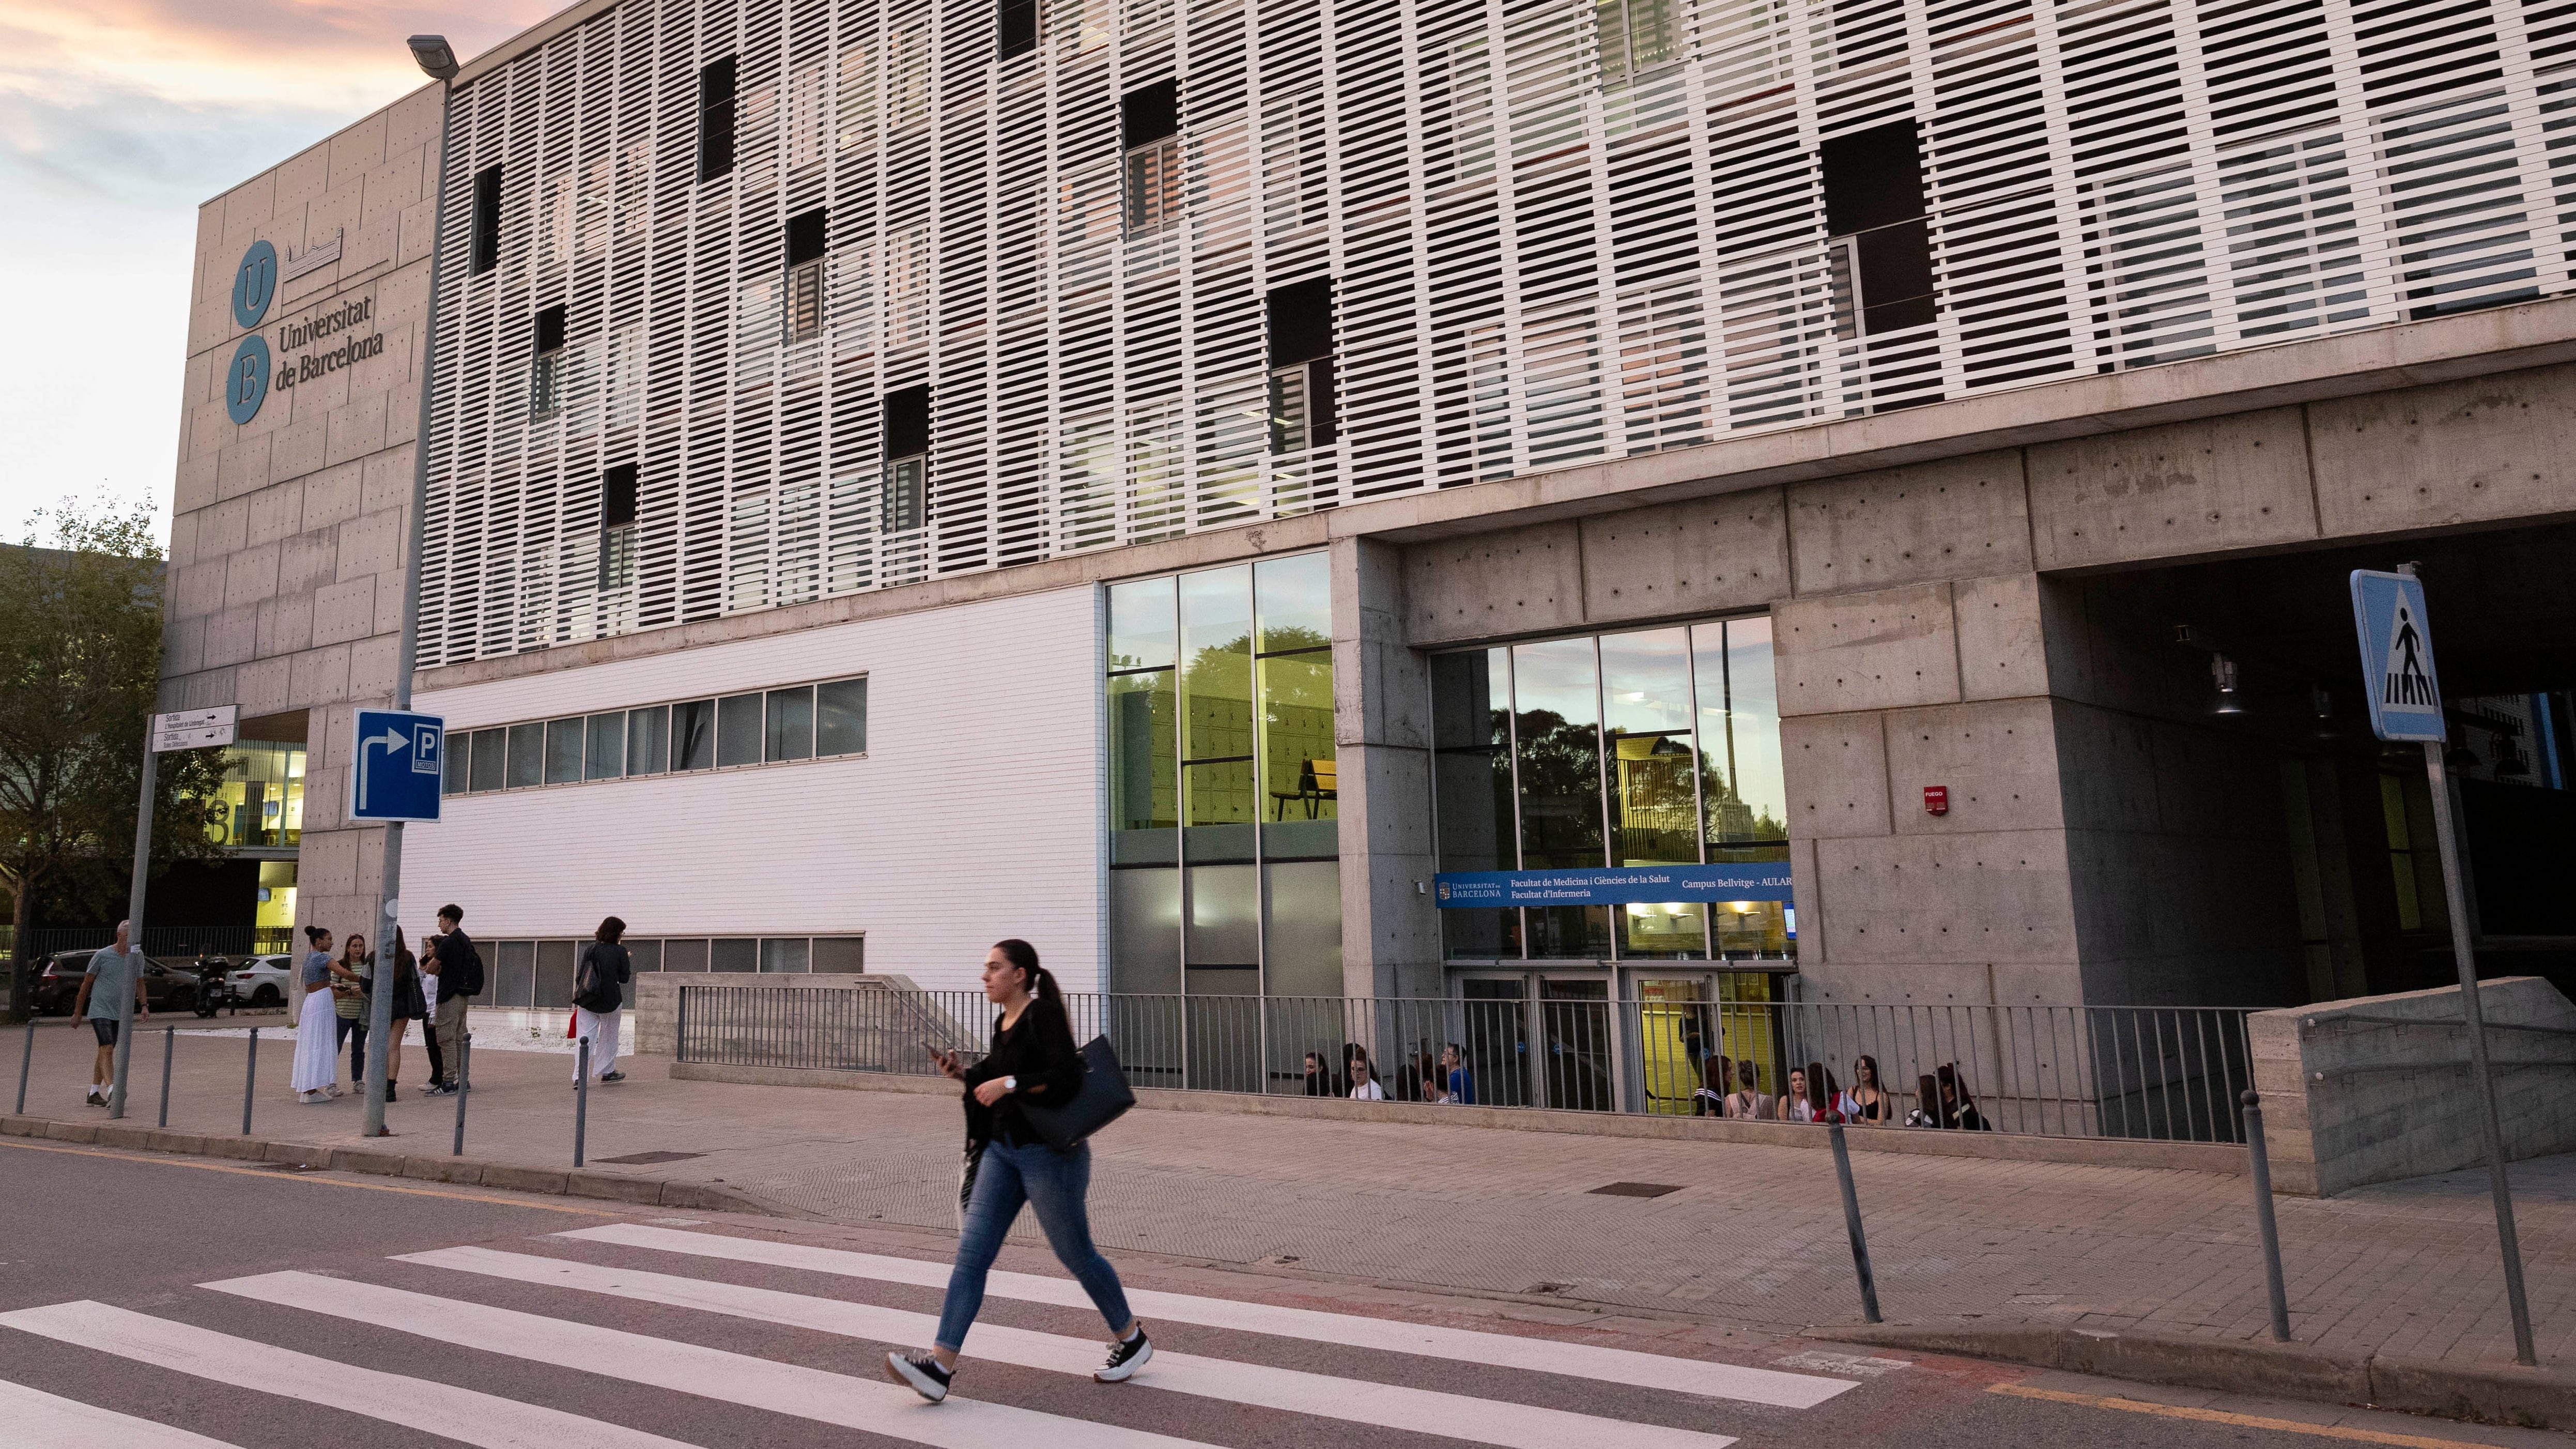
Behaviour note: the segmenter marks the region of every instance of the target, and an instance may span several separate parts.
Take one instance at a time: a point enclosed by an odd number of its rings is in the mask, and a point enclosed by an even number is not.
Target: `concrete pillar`
[[[1428,884],[1436,867],[1429,778],[1428,684],[1424,657],[1405,644],[1401,552],[1395,545],[1343,537],[1330,545],[1344,988],[1348,996],[1435,996],[1440,994],[1437,919]]]

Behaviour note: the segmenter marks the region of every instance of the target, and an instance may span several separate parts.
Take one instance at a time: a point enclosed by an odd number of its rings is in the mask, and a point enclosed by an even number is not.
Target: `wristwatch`
[[[1007,1075],[1001,1080],[1006,1094],[1016,1093],[1017,1088],[1017,1080],[1015,1075]]]

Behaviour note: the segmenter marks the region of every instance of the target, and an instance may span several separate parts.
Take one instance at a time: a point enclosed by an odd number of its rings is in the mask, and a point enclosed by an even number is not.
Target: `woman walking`
[[[1027,942],[1009,938],[994,945],[983,968],[984,995],[1001,1010],[986,1057],[969,1068],[954,1051],[933,1053],[941,1072],[967,1085],[968,1149],[981,1155],[934,1344],[928,1353],[887,1355],[888,1374],[935,1404],[946,1398],[967,1330],[979,1313],[988,1272],[1024,1201],[1033,1207],[1053,1251],[1083,1286],[1116,1337],[1096,1381],[1123,1382],[1150,1360],[1153,1347],[1129,1309],[1116,1272],[1092,1243],[1085,1206],[1092,1159],[1086,1142],[1063,1154],[1051,1149],[1021,1111],[1021,1103],[1067,1103],[1082,1087],[1084,1070],[1056,982]]]
[[[290,1084],[302,1104],[326,1103],[336,1094],[337,1054],[334,1030],[334,992],[330,989],[333,966],[329,952],[332,939],[330,932],[310,925],[304,929],[310,948],[298,975],[305,992],[299,1011]]]
[[[608,916],[596,930],[594,942],[586,947],[576,972],[574,1035],[591,1043],[588,1067],[594,1079],[604,1083],[623,1081],[625,1076],[614,1067],[620,1044],[624,984],[630,979],[631,967],[628,953],[621,943],[626,924],[619,917]],[[577,1055],[575,1080],[578,1085],[581,1069]]]

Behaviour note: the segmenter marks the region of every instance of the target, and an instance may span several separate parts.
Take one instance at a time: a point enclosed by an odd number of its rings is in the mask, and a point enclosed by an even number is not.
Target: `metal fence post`
[[[681,984],[676,992],[678,998],[675,1027],[674,1057],[676,1062],[688,1062],[688,1008],[690,988],[687,984]]]
[[[576,1088],[576,1118],[573,1151],[573,1165],[577,1168],[584,1166],[586,1130],[586,1111],[591,1041],[584,1037],[579,1040]]]
[[[164,1068],[161,1086],[157,1126],[167,1128],[176,1027],[165,1028]]]
[[[1865,1322],[1878,1325],[1882,1320],[1875,1287],[1873,1271],[1867,1247],[1843,1125],[1833,1122],[1829,1127],[1830,1142],[1845,1219],[1847,1236],[1857,1275]]]
[[[2262,1122],[2259,1093],[2251,1088],[2241,1093],[2243,1128],[2246,1140],[2269,1298],[2272,1337],[2279,1342],[2291,1342],[2285,1285],[2268,1164],[2268,1150]]]
[[[23,1114],[28,1086],[37,1022],[34,1012],[30,1009],[25,1028],[24,1047],[15,1110],[16,1114]]]
[[[470,1085],[470,1054],[471,1032],[460,1032],[458,1058],[454,1075],[456,1103],[452,1156],[461,1156],[464,1144],[467,1104]]]
[[[250,1029],[246,1066],[241,1135],[248,1137],[252,1130],[252,1124],[256,1075],[256,1055],[260,1029],[256,1026]]]

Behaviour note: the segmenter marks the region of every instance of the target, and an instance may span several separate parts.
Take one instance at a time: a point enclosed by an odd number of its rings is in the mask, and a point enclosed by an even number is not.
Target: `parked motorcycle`
[[[219,956],[201,956],[194,965],[200,984],[195,994],[194,1011],[199,1018],[211,1018],[226,1006],[238,1010],[241,1002],[232,980],[232,967],[229,961]]]

